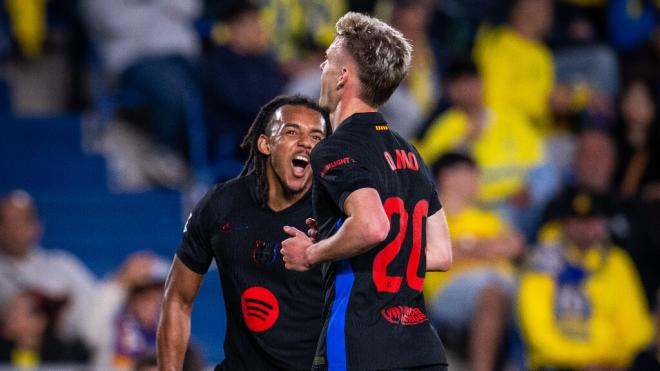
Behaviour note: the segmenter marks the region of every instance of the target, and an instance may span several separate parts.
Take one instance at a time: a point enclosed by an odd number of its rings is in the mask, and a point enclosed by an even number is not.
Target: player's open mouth
[[[293,172],[296,177],[301,177],[305,175],[305,173],[306,169],[309,164],[310,160],[308,155],[299,154],[301,155],[296,155],[292,160],[292,164]]]

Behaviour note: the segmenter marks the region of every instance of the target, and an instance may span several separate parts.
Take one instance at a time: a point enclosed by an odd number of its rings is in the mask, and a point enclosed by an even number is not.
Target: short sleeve
[[[442,207],[437,190],[433,187],[431,194],[429,202],[429,207],[428,214],[429,216],[433,215],[442,209]]]
[[[212,225],[214,216],[211,211],[211,201],[212,196],[215,192],[215,187],[205,195],[203,199],[198,203],[190,214],[184,226],[182,239],[177,251],[177,257],[191,270],[199,274],[205,274],[208,270],[213,258],[213,252],[210,241],[211,240],[210,225]]]
[[[415,147],[412,148],[418,158],[421,165],[421,170],[424,176],[429,187],[430,198],[429,199],[429,207],[428,214],[429,216],[433,215],[443,208],[439,199],[439,195],[437,191],[437,187],[435,182],[434,177],[431,171],[424,161],[421,161],[421,157],[419,153]]]
[[[352,192],[362,188],[376,188],[365,160],[355,151],[349,151],[347,146],[340,143],[331,142],[327,139],[325,140],[329,142],[323,142],[317,146],[313,152],[311,157],[315,180],[319,182],[322,188],[326,190],[338,208],[342,210],[346,199]]]

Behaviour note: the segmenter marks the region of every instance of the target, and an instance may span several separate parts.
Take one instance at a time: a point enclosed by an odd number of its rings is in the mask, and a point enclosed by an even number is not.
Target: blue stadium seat
[[[138,250],[152,250],[167,258],[172,257],[180,240],[183,223],[182,196],[178,191],[158,190],[140,193],[111,193],[108,188],[105,160],[101,156],[86,154],[82,149],[81,121],[78,115],[56,117],[0,120],[0,194],[15,189],[25,189],[36,199],[45,228],[42,244],[48,248],[64,249],[79,257],[97,276],[103,277],[115,270],[127,256]],[[193,334],[208,361],[216,363],[224,358],[222,344],[225,328],[225,314],[217,272],[210,272],[198,294],[193,315]],[[202,137],[192,138],[200,142]]]

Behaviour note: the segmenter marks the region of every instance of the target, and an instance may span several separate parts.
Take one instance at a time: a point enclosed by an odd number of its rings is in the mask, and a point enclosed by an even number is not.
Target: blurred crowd
[[[10,365],[18,369],[35,369],[43,365],[91,365],[98,369],[138,370],[140,365],[155,361],[156,330],[160,314],[161,299],[169,262],[147,251],[134,253],[112,274],[104,280],[98,280],[85,264],[69,253],[60,250],[46,249],[39,245],[43,227],[33,199],[24,191],[14,191],[0,198],[0,326],[0,365]],[[198,370],[203,366],[200,355],[191,347],[187,369]]]
[[[91,113],[99,130],[99,150],[106,155],[117,182],[126,192],[157,186],[187,189],[192,180],[221,181],[237,175],[246,155],[238,146],[261,105],[280,93],[299,93],[317,98],[324,51],[333,38],[335,21],[348,10],[371,13],[399,28],[414,46],[412,71],[381,111],[394,129],[413,142],[435,175],[453,240],[455,265],[449,273],[428,274],[425,289],[430,316],[450,351],[470,370],[520,369],[551,370],[660,370],[660,348],[655,337],[660,319],[660,49],[660,0],[632,0],[234,0],[5,0],[0,8],[0,116],[54,115],[72,111]],[[127,368],[150,364],[163,281],[162,261],[146,252],[130,256],[111,278],[98,282],[80,262],[65,253],[38,247],[41,225],[30,195],[14,191],[0,202],[0,361],[19,366],[61,361]],[[192,347],[190,368],[201,362]]]

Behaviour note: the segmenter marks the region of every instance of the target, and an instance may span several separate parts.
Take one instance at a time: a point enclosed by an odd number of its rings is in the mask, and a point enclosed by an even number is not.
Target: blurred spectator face
[[[567,239],[576,245],[581,248],[587,248],[601,243],[606,240],[608,235],[606,218],[597,216],[585,217],[578,217],[572,216],[564,219],[562,223],[562,229],[564,234]]]
[[[230,44],[234,51],[240,54],[257,55],[264,54],[269,49],[269,40],[265,31],[261,15],[258,10],[249,10],[237,16],[229,25],[231,37]]]
[[[467,164],[461,164],[444,169],[438,176],[438,185],[442,192],[443,197],[458,198],[470,202],[470,203],[476,201],[478,192],[479,180],[479,173],[477,169]]]
[[[460,109],[469,110],[473,108],[483,106],[483,85],[481,80],[478,76],[472,75],[464,75],[457,77],[450,82],[448,88],[449,96],[454,105]]]
[[[38,242],[41,237],[42,228],[33,202],[27,193],[20,191],[15,191],[0,201],[0,250],[6,254],[11,256],[22,257],[28,254],[31,250]]]
[[[405,4],[396,7],[392,15],[392,25],[404,34],[409,39],[416,40],[422,38],[426,35],[426,31],[432,10],[433,5],[431,2],[424,0],[418,1],[410,1]]]
[[[602,192],[607,191],[610,183],[616,160],[615,155],[615,148],[612,139],[605,133],[595,130],[591,130],[581,134],[576,154],[575,164],[576,170],[577,183],[581,186],[593,191]]]
[[[641,81],[636,81],[631,83],[623,94],[621,111],[624,121],[627,126],[626,130],[645,130],[650,126],[656,114],[655,106],[647,86]]]
[[[142,289],[137,292],[132,294],[128,304],[129,310],[135,317],[142,328],[149,329],[155,329],[157,326],[159,318],[163,294],[163,286],[161,285],[154,286]]]
[[[15,341],[21,338],[39,339],[45,333],[48,326],[48,317],[41,307],[36,297],[32,294],[23,292],[16,295],[7,305],[3,320],[3,335],[6,339]]]
[[[552,27],[554,15],[553,0],[517,0],[511,11],[511,18],[514,23],[519,24],[524,24],[527,30],[536,38],[540,38],[547,34]]]

